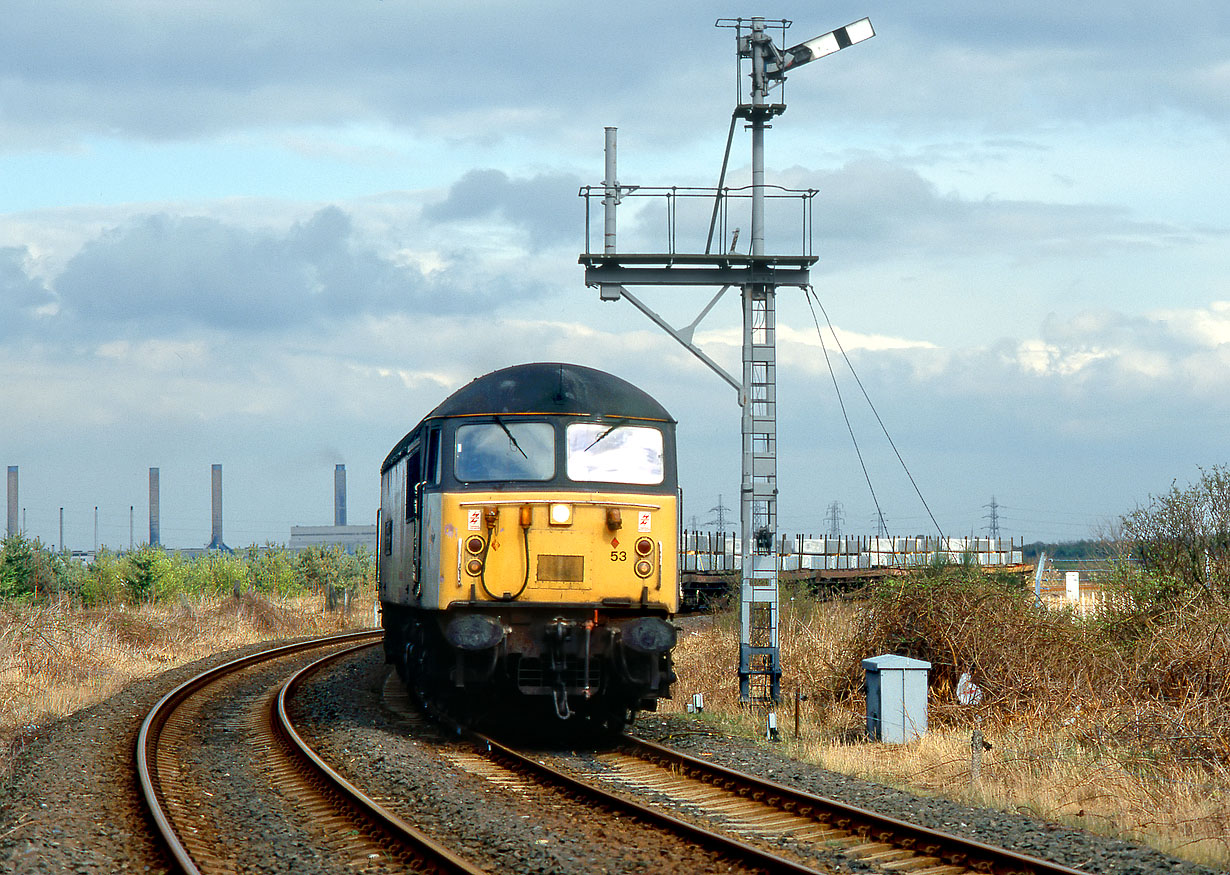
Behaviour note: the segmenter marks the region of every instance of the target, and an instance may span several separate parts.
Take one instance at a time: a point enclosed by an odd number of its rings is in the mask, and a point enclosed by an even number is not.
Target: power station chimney
[[[153,546],[160,546],[160,485],[159,481],[160,469],[152,466],[149,470],[149,544]]]
[[[208,549],[230,550],[223,541],[222,528],[222,464],[213,464],[211,468],[211,539],[208,545]]]
[[[344,464],[335,464],[335,526],[346,526],[346,473]]]
[[[7,469],[7,518],[6,535],[12,536],[18,533],[18,509],[19,505],[18,486],[18,466],[10,465]]]

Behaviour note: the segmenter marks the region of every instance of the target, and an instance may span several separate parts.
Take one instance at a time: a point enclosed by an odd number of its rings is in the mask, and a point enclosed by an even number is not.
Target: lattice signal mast
[[[778,702],[781,670],[778,635],[775,292],[779,286],[809,287],[809,268],[817,259],[811,252],[811,206],[816,190],[793,190],[764,184],[764,134],[768,121],[785,111],[785,103],[770,103],[770,90],[781,86],[788,72],[875,35],[868,18],[783,50],[775,46],[768,28],[785,33],[791,21],[759,18],[718,19],[717,26],[735,29],[740,84],[738,104],[733,112],[717,188],[621,186],[616,177],[616,129],[606,128],[606,171],[603,186],[584,186],[580,192],[586,203],[586,250],[581,256],[587,286],[599,288],[601,301],[626,299],[701,360],[737,391],[741,408],[741,559],[740,694],[743,701]],[[732,286],[741,289],[743,321],[742,374],[737,380],[693,343],[695,328]],[[657,252],[620,253],[617,248],[616,218],[618,205],[628,196],[656,198],[665,204],[669,239]],[[716,294],[689,325],[675,329],[626,286],[720,286]],[[766,254],[766,205],[787,206],[794,200],[801,206],[802,254]],[[703,249],[681,245],[676,222],[688,199],[712,199],[713,205]],[[724,186],[735,125],[742,118],[751,130],[751,185],[735,188]],[[747,205],[750,200],[750,253],[740,255],[731,241],[730,251],[713,253],[713,239],[727,240],[731,204]],[[591,201],[601,201],[604,217],[601,252],[591,249],[590,223]]]

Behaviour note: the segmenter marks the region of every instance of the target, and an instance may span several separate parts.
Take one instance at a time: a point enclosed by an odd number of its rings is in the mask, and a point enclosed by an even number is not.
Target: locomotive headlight
[[[551,525],[560,526],[566,526],[572,524],[572,506],[568,504],[553,504],[550,506],[549,517]]]

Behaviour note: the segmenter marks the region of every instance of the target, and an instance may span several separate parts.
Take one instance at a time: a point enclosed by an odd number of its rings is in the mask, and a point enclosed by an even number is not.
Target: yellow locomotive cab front
[[[677,497],[640,494],[589,493],[583,497],[567,493],[530,493],[518,498],[496,493],[463,493],[444,496],[440,548],[443,555],[456,554],[456,562],[440,562],[439,608],[458,602],[526,600],[534,602],[655,607],[673,615],[678,609],[677,535]]]

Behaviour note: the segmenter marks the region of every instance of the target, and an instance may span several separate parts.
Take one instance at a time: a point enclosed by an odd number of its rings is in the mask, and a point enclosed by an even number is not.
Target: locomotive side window
[[[567,428],[567,476],[575,482],[610,482],[643,485],[662,484],[664,476],[664,446],[662,432],[656,428],[587,422],[570,424]]]
[[[542,422],[508,422],[498,419],[494,422],[466,425],[457,428],[456,436],[455,477],[462,482],[508,480],[551,480],[554,475],[554,430],[551,424]]]
[[[429,485],[439,485],[441,476],[440,452],[441,440],[441,430],[437,428],[430,431],[427,442],[427,452],[424,482]]]

